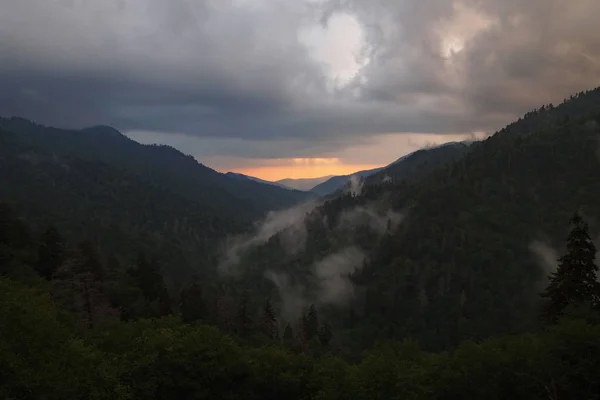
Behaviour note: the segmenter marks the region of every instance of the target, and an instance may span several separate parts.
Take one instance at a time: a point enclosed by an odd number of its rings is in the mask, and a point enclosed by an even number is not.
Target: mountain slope
[[[225,175],[232,178],[237,179],[244,180],[248,180],[256,182],[263,184],[270,185],[278,187],[289,190],[297,190],[295,189],[276,182],[267,181],[262,179],[251,176],[245,175],[240,173],[230,172],[226,172]]]
[[[289,178],[276,181],[276,183],[284,186],[289,188],[293,188],[299,190],[310,191],[314,187],[319,184],[320,184],[333,177],[333,175],[326,176],[315,178],[305,178],[293,179]]]
[[[249,180],[240,180],[217,172],[199,163],[195,159],[167,146],[142,145],[128,138],[113,128],[101,126],[80,130],[67,130],[41,126],[20,118],[0,119],[0,127],[17,134],[21,143],[38,147],[59,155],[69,155],[93,161],[101,161],[118,168],[129,171],[148,182],[178,194],[190,200],[199,202],[211,208],[245,219],[254,219],[263,215],[268,211],[288,207],[310,198],[310,195],[299,191],[293,191]]]
[[[510,125],[484,141],[469,146],[469,151],[459,146],[437,149],[443,152],[456,147],[465,154],[433,169],[417,180],[404,179],[386,184],[367,184],[361,196],[354,197],[348,193],[341,194],[314,210],[305,220],[307,235],[302,250],[286,251],[289,232],[282,232],[248,257],[249,265],[261,265],[267,272],[287,275],[295,290],[318,304],[324,313],[335,320],[336,329],[343,329],[346,345],[360,348],[378,339],[414,337],[431,349],[447,348],[464,339],[481,339],[495,334],[528,330],[536,326],[539,304],[538,293],[551,266],[539,256],[546,246],[560,252],[569,219],[575,210],[582,209],[594,235],[600,234],[600,164],[597,141],[600,136],[600,88],[579,95],[557,107],[545,107]],[[317,295],[323,286],[324,267],[330,272],[354,270],[356,264],[343,262],[361,254],[347,249],[358,249],[367,256],[352,274],[353,298],[334,310]],[[281,279],[271,289],[284,305],[289,300],[280,291]],[[389,210],[402,213],[404,218],[396,228]],[[253,271],[255,281],[265,276]],[[379,234],[372,229],[383,226]]]
[[[90,240],[111,253],[131,259],[140,251],[155,256],[164,263],[165,270],[170,277],[183,277],[193,271],[203,274],[214,270],[220,242],[230,233],[242,230],[246,226],[214,209],[189,200],[148,183],[135,175],[100,162],[85,160],[71,156],[59,156],[36,147],[22,144],[16,134],[0,129],[0,201],[7,201],[39,231],[51,224],[56,226],[73,241]]]
[[[384,168],[378,168],[376,169],[359,171],[353,174],[337,176],[334,176],[323,182],[315,186],[310,189],[311,192],[318,194],[322,196],[326,196],[342,188],[349,182],[351,177],[353,176],[361,178],[365,178],[377,172],[382,170]]]
[[[323,196],[330,195],[341,189],[350,182],[351,177],[355,177],[366,180],[369,184],[373,184],[391,180],[395,181],[410,180],[417,180],[427,175],[437,168],[459,158],[467,152],[471,142],[452,142],[436,146],[418,150],[401,157],[395,161],[384,167],[368,170],[360,171],[350,175],[335,176],[320,184],[310,190]]]
[[[375,184],[380,182],[389,181],[399,183],[403,181],[417,181],[425,177],[438,168],[458,160],[462,157],[470,150],[471,142],[453,142],[418,150],[403,157],[397,160],[393,163],[368,176],[366,180],[368,184]]]

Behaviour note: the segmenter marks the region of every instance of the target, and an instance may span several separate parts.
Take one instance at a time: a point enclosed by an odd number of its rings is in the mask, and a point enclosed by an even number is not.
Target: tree
[[[263,315],[261,321],[261,327],[264,333],[272,339],[276,339],[278,336],[278,324],[275,312],[273,307],[269,299],[267,299],[264,306],[263,311]]]
[[[331,328],[328,323],[324,323],[319,329],[318,336],[320,343],[324,346],[328,346],[333,336]]]
[[[104,267],[100,261],[99,256],[93,244],[89,241],[85,241],[80,243],[77,247],[78,258],[80,261],[80,265],[82,269],[89,273],[93,275],[93,278],[101,282],[104,282],[106,273]]]
[[[172,312],[170,298],[157,260],[153,257],[149,262],[143,253],[139,253],[138,259],[136,267],[129,272],[135,278],[147,301],[155,304],[157,308],[156,312],[160,315],[166,315]]]
[[[249,296],[245,291],[241,296],[238,304],[235,324],[238,334],[243,335],[248,332],[251,327],[252,323],[252,319],[250,315],[249,306]]]
[[[307,338],[309,341],[318,334],[319,324],[317,311],[314,305],[311,305],[306,316],[304,320],[305,324],[305,330]]]
[[[294,340],[293,330],[290,324],[288,323],[285,328],[284,330],[283,337],[283,342],[284,346],[292,348]]]
[[[204,301],[202,289],[196,275],[191,278],[191,282],[188,287],[183,290],[181,294],[180,309],[183,321],[187,323],[195,322],[206,317],[206,305]]]
[[[577,212],[575,214],[570,221],[572,228],[567,238],[567,250],[565,255],[558,259],[559,264],[557,270],[550,275],[550,283],[541,296],[549,300],[544,311],[544,317],[550,321],[554,321],[563,314],[568,306],[590,305],[595,308],[599,303],[600,285],[596,278],[598,267],[595,263],[595,257],[596,249],[588,233],[588,226]]]
[[[76,251],[62,263],[53,276],[53,295],[66,308],[78,316],[81,323],[88,329],[94,329],[99,322],[111,317],[118,317],[119,313],[111,304],[106,290],[105,283],[101,278],[103,268],[91,246],[86,244],[78,247]]]

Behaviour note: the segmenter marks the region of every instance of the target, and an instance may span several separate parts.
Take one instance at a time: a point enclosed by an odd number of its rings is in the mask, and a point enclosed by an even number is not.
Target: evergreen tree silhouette
[[[583,220],[579,213],[575,213],[570,222],[572,227],[567,237],[567,250],[564,256],[558,259],[559,264],[557,270],[550,275],[550,283],[541,296],[549,300],[544,309],[544,318],[550,322],[554,322],[563,315],[567,307],[586,305],[597,307],[599,303],[600,285],[596,277],[598,267],[595,263],[596,249],[588,233],[588,225]]]

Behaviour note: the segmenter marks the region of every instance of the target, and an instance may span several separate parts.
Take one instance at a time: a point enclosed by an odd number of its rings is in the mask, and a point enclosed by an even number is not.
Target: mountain
[[[583,92],[556,107],[543,106],[482,142],[435,149],[446,161],[415,177],[417,164],[430,169],[427,151],[403,159],[391,179],[365,179],[362,185],[316,204],[270,214],[254,236],[245,225],[210,207],[153,184],[132,172],[100,161],[60,154],[22,142],[20,134],[0,129],[0,199],[10,201],[16,211],[0,201],[0,335],[3,381],[0,398],[97,399],[167,398],[328,399],[412,398],[416,399],[497,398],[508,399],[595,398],[600,391],[600,328],[596,294],[588,290],[595,275],[591,242],[600,232],[600,193],[598,139],[600,135],[600,91]],[[540,320],[540,296],[561,253],[564,271],[586,264],[585,280],[573,274],[566,289],[578,295],[553,298],[568,314],[549,325]],[[244,267],[233,278],[199,273],[180,286],[168,285],[156,255],[173,270],[184,264],[210,268],[217,263],[222,249]],[[582,283],[592,306],[577,304]],[[586,222],[567,227],[575,210]],[[244,234],[227,241],[220,240],[235,232]],[[553,285],[559,295],[566,287]]]
[[[232,172],[228,172],[224,175],[231,177],[235,179],[245,180],[249,180],[260,183],[275,186],[289,190],[295,190],[295,189],[276,182],[267,181],[262,179],[246,175],[239,173]]]
[[[193,272],[202,274],[214,272],[220,244],[228,234],[243,231],[247,225],[215,209],[172,193],[147,182],[131,172],[113,167],[106,163],[53,153],[37,147],[22,144],[20,135],[0,129],[0,201],[8,202],[39,231],[53,224],[70,239],[76,241],[89,240],[115,255],[131,259],[141,252],[152,255],[164,262],[167,274],[171,277],[184,277]]]
[[[472,147],[475,141],[467,141],[465,142],[451,142],[418,150],[402,157],[385,167],[367,176],[366,181],[370,184],[374,184],[389,181],[393,182],[412,181],[417,181],[425,177],[438,168],[456,161],[465,155]]]
[[[521,332],[537,328],[540,303],[538,292],[562,247],[569,219],[575,210],[581,210],[589,221],[593,238],[600,236],[600,164],[597,139],[600,135],[600,88],[573,96],[557,106],[547,105],[533,111],[481,142],[448,145],[416,152],[387,170],[393,180],[384,182],[385,171],[366,179],[360,196],[344,191],[307,213],[301,224],[307,232],[300,245],[293,246],[296,227],[283,230],[266,243],[249,252],[241,265],[261,265],[261,270],[246,269],[247,283],[254,286],[266,276],[274,276],[271,294],[286,306],[300,300],[316,304],[348,346],[360,349],[380,339],[414,338],[429,348],[438,350],[451,347],[466,339],[479,340],[500,333]],[[430,158],[443,161],[432,167]],[[289,293],[301,293],[292,302]],[[266,296],[262,285],[261,296]]]
[[[355,173],[347,175],[335,176],[332,177],[323,182],[318,184],[310,189],[311,192],[318,194],[322,196],[326,196],[344,187],[349,181],[352,176],[363,178],[367,177],[383,169],[384,168],[375,168],[377,169],[359,171]]]
[[[407,398],[418,400],[431,399],[595,399],[600,390],[600,327],[591,310],[589,319],[570,317],[535,333],[495,337],[481,342],[466,341],[456,348],[439,353],[425,351],[413,340],[382,343],[352,358],[340,352],[336,334],[312,306],[299,324],[285,326],[282,337],[275,335],[278,321],[268,300],[258,312],[252,312],[243,300],[237,304],[220,300],[215,308],[207,306],[205,294],[194,279],[182,289],[180,312],[173,313],[171,300],[164,292],[164,282],[152,266],[141,259],[135,268],[98,275],[107,265],[89,245],[66,250],[57,231],[46,231],[37,242],[34,232],[6,207],[0,203],[0,339],[4,372],[12,377],[3,382],[0,391],[4,399],[96,399],[101,400],[162,399],[319,399],[323,400],[350,399],[361,400]],[[60,271],[49,280],[39,273],[49,263]],[[221,311],[220,318],[212,319],[212,310]],[[162,293],[159,301],[149,299],[157,293]],[[142,315],[125,311],[151,311]]]
[[[349,183],[351,177],[356,177],[362,179],[367,179],[372,183],[383,180],[393,179],[397,180],[410,179],[418,179],[426,175],[436,168],[456,158],[461,156],[465,153],[472,141],[467,141],[463,142],[451,142],[418,150],[401,157],[384,167],[368,170],[359,171],[353,174],[340,176],[335,176],[309,190],[322,196],[327,196],[341,189]]]
[[[327,180],[328,179],[333,177],[333,175],[326,176],[315,178],[283,179],[275,182],[278,184],[282,185],[286,187],[305,191],[309,191],[315,186]]]
[[[186,155],[171,147],[162,145],[142,145],[128,138],[115,129],[107,126],[100,126],[79,130],[68,130],[43,126],[24,119],[14,118],[0,118],[0,128],[16,134],[20,143],[36,147],[61,156],[73,156],[92,161],[100,161],[119,169],[129,171],[147,182],[177,194],[189,200],[198,202],[210,208],[247,220],[259,218],[269,211],[288,207],[311,198],[310,194],[299,191],[292,191],[248,179],[242,180],[215,171],[196,161],[192,156]]]

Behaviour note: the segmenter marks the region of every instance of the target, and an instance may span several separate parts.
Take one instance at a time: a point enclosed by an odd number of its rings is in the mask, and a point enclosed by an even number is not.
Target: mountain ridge
[[[290,188],[295,188],[299,190],[310,191],[315,186],[335,176],[333,175],[324,176],[315,178],[287,178],[275,181],[277,183]]]
[[[22,143],[42,148],[60,155],[72,155],[87,159],[99,161],[133,172],[148,182],[170,190],[189,199],[244,219],[255,219],[264,216],[267,212],[291,206],[311,198],[310,194],[297,191],[293,191],[251,180],[240,180],[214,170],[193,158],[172,147],[163,145],[143,145],[127,137],[114,128],[103,126],[99,126],[75,130],[47,127],[22,118],[0,118],[0,128],[16,133]]]
[[[323,196],[330,195],[341,189],[347,185],[352,177],[357,177],[361,179],[367,179],[374,175],[379,176],[382,180],[386,175],[380,175],[388,171],[394,171],[393,167],[412,157],[417,154],[447,147],[454,147],[464,145],[469,145],[476,142],[475,140],[467,140],[463,141],[454,141],[432,146],[428,146],[414,151],[400,157],[391,163],[385,166],[373,169],[358,171],[352,174],[344,175],[334,176],[309,190]]]
[[[551,268],[536,243],[543,239],[548,248],[563,241],[567,224],[574,211],[580,209],[587,217],[593,237],[600,235],[600,187],[598,179],[600,161],[597,151],[597,139],[600,135],[600,92],[600,88],[575,95],[556,107],[545,106],[529,113],[482,141],[420,150],[390,168],[400,167],[395,180],[367,179],[357,191],[341,191],[313,209],[301,222],[307,231],[302,248],[289,247],[297,225],[283,230],[248,254],[240,268],[247,271],[249,283],[264,279],[265,271],[278,278],[272,286],[272,296],[289,303],[290,291],[303,294],[305,303],[316,302],[350,346],[357,344],[357,350],[378,340],[414,338],[427,347],[436,350],[448,349],[463,340],[481,340],[495,334],[516,333],[537,329],[540,301],[536,290]],[[335,288],[352,288],[353,296],[340,308],[321,301],[320,289],[336,284]],[[348,281],[329,281],[327,273],[319,271],[329,265],[335,271],[343,270],[352,276]],[[437,165],[432,165],[428,156],[436,153]],[[248,266],[261,265],[258,271]]]

